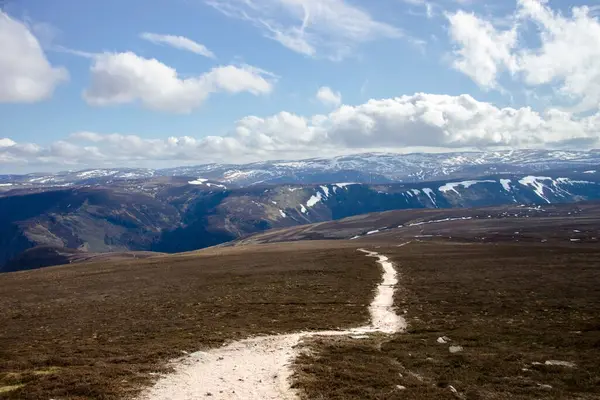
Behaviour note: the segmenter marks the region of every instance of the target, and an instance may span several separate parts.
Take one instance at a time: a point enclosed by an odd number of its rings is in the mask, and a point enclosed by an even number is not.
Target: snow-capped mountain
[[[205,178],[170,178],[160,177],[145,181],[114,181],[112,185],[84,185],[53,189],[5,191],[0,197],[0,269],[31,248],[71,249],[80,252],[156,251],[169,253],[193,250],[218,244],[272,228],[283,228],[328,221],[374,212],[409,209],[444,209],[526,204],[543,207],[549,204],[600,200],[600,169],[595,168],[566,169],[534,174],[496,174],[479,177],[403,183],[383,183],[365,184],[351,181],[315,184],[285,184],[236,188]]]
[[[444,153],[437,154],[427,153],[404,154],[378,153],[368,153],[330,158],[317,158],[294,161],[269,161],[247,164],[212,164],[164,169],[130,169],[122,168],[69,171],[51,174],[0,175],[0,191],[17,187],[31,187],[85,185],[109,185],[116,181],[148,180],[163,177],[186,177],[214,181],[229,187],[243,187],[264,184],[310,184],[349,181],[363,183],[421,182],[448,179],[457,179],[496,174],[538,174],[546,170],[561,169],[592,171],[600,169],[600,150],[582,151],[516,150],[512,151]]]

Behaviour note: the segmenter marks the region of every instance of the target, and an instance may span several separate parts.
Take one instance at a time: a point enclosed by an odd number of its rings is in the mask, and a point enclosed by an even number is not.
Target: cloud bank
[[[147,139],[134,135],[79,132],[46,146],[30,143],[21,143],[9,138],[0,139],[0,163],[8,164],[109,165],[139,165],[144,162],[160,162],[168,165],[210,162],[244,162],[265,159],[297,158],[372,150],[406,151],[417,148],[456,150],[462,149],[539,148],[566,148],[570,147],[591,148],[599,144],[600,113],[579,119],[571,113],[554,109],[541,113],[528,108],[499,108],[490,103],[478,101],[468,95],[454,96],[419,93],[410,96],[368,101],[356,106],[343,105],[329,113],[305,117],[284,111],[265,118],[250,115],[238,121],[226,135],[195,138],[186,136],[163,139]]]

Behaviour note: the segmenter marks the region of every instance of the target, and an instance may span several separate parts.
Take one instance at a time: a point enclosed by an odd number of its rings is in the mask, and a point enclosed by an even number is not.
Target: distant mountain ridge
[[[259,185],[231,189],[226,183],[203,178],[157,177],[146,180],[123,180],[95,186],[82,185],[56,189],[49,188],[32,193],[26,190],[13,189],[0,196],[0,271],[9,263],[12,270],[21,268],[10,261],[15,259],[32,260],[19,256],[29,249],[41,246],[60,249],[75,249],[79,252],[101,253],[106,252],[150,251],[170,253],[194,250],[222,243],[273,228],[283,228],[328,221],[375,212],[406,209],[483,207],[511,204],[530,204],[539,205],[594,200],[600,200],[600,168],[573,170],[567,168],[535,174],[498,174],[476,177],[407,183],[389,183],[367,184],[349,181],[336,183]]]
[[[370,183],[417,182],[464,178],[496,174],[535,174],[543,171],[562,168],[583,169],[600,165],[600,150],[582,151],[515,150],[511,151],[396,154],[388,153],[367,153],[329,158],[316,158],[293,161],[269,161],[246,164],[210,164],[163,169],[125,168],[103,168],[63,172],[51,174],[0,175],[0,190],[28,187],[66,187],[76,185],[106,185],[117,181],[148,180],[163,177],[180,177],[201,178],[218,182],[229,187],[243,187],[264,184],[310,184],[349,181],[360,183]]]

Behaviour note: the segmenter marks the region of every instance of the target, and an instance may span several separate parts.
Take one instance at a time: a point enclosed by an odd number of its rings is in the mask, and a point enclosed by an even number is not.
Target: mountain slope
[[[229,189],[222,184],[206,180],[192,181],[160,178],[132,186],[115,184],[105,187],[79,187],[29,194],[0,197],[0,269],[28,249],[41,246],[59,249],[73,249],[91,253],[136,251],[177,252],[196,250],[267,230],[335,220],[367,213],[402,209],[479,207],[512,204],[529,204],[540,205],[600,199],[600,174],[557,171],[546,176],[518,175],[490,176],[474,179],[405,184],[376,184],[337,183],[318,185],[282,185]]]

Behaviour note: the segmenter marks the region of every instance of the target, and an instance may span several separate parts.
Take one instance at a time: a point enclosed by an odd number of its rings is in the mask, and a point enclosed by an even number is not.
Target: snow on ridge
[[[305,214],[308,212],[306,208],[305,208],[303,204],[300,204],[301,212]]]
[[[190,181],[189,180],[188,184],[193,185],[201,185],[208,181],[208,179],[198,178],[196,180]]]
[[[1,185],[0,183],[0,187],[9,187],[14,185],[11,183],[2,183]]]
[[[579,180],[573,180],[569,178],[564,178],[560,177],[556,179],[556,182],[560,183],[573,185],[574,184],[594,184],[594,182]]]
[[[274,163],[271,165],[283,167],[300,168],[309,166],[309,163],[305,161],[291,161],[287,162],[280,162]]]
[[[575,180],[569,178],[561,177],[554,179],[549,177],[537,176],[527,176],[518,181],[522,185],[532,187],[534,191],[537,195],[548,203],[551,203],[544,193],[544,189],[556,194],[557,192],[566,195],[571,195],[571,193],[560,186],[561,185],[590,184],[595,184],[594,182]]]
[[[226,189],[226,186],[221,184],[209,183],[205,183],[206,186],[211,187],[213,186],[221,188]]]
[[[544,194],[544,188],[551,190],[550,188],[539,181],[550,181],[555,182],[549,177],[545,177],[527,176],[519,180],[519,183],[524,186],[528,186],[532,187],[535,192],[540,198],[544,199],[548,203],[552,203]]]
[[[29,179],[29,182],[32,183],[37,183],[44,184],[46,183],[55,181],[55,177],[49,176],[45,176],[43,177],[33,178]]]
[[[78,177],[81,178],[100,177],[105,176],[110,176],[114,175],[118,173],[118,171],[112,171],[99,169],[97,170],[84,171],[77,174]]]
[[[456,190],[456,187],[463,186],[465,189],[478,183],[496,183],[496,181],[492,180],[467,180],[469,181],[455,182],[451,182],[447,183],[439,188],[439,191],[445,193],[453,191],[457,194],[461,194]]]
[[[587,174],[594,174],[598,171],[594,170],[588,170],[590,171],[585,171],[582,173]]]
[[[310,208],[322,201],[322,196],[320,192],[317,192],[316,195],[311,196],[311,198],[307,201],[306,206]]]
[[[420,194],[420,190],[416,189],[411,189],[412,193],[417,196]]]
[[[378,233],[381,231],[379,230],[372,230],[374,231],[370,231],[366,233],[366,235],[370,235],[373,234]]]
[[[511,189],[511,185],[512,181],[509,179],[500,179],[500,183],[504,189],[505,191],[510,192],[512,188]]]
[[[427,195],[435,207],[437,207],[437,204],[434,197],[435,194],[432,189],[428,188],[422,188],[423,192]]]
[[[320,186],[323,191],[324,194],[326,199],[328,198],[330,193],[329,192],[329,188],[326,186]]]
[[[279,214],[280,212],[281,217],[286,218],[287,216],[287,215],[283,210],[279,209]]]
[[[348,182],[350,183],[335,183],[334,185],[341,189],[348,187],[346,186],[354,185],[358,185],[358,183]]]
[[[125,173],[123,173],[118,175],[117,178],[121,178],[125,179],[130,178],[137,178],[139,175],[135,173],[129,172]]]

